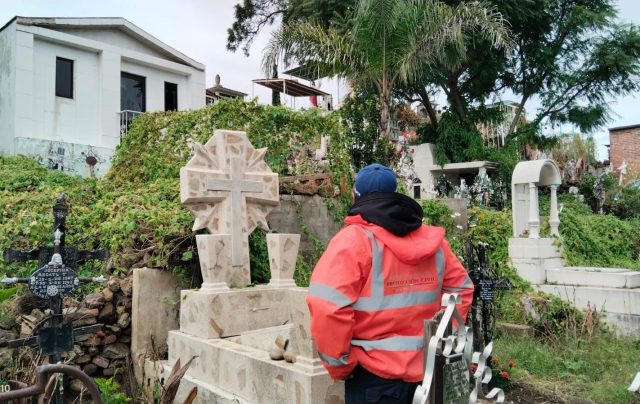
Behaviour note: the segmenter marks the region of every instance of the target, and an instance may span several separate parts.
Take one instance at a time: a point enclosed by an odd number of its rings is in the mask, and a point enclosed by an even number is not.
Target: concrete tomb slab
[[[640,272],[617,268],[602,268],[580,267],[566,267],[559,269],[547,269],[547,282],[552,284],[582,286],[592,286],[623,289],[640,288]]]

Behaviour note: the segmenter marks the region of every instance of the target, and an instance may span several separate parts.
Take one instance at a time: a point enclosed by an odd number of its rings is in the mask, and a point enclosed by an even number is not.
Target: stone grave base
[[[565,265],[561,249],[554,244],[554,238],[510,238],[508,245],[509,256],[511,263],[516,269],[519,276],[525,280],[535,285],[546,283],[547,270],[561,268]]]
[[[622,336],[637,336],[640,331],[640,288],[631,288],[631,289],[608,287],[561,285],[559,284],[553,285],[535,285],[538,290],[555,295],[581,309],[586,309],[588,305],[603,314],[603,321],[613,327],[617,335]],[[583,276],[587,283],[590,275],[583,272]]]
[[[212,385],[196,379],[186,374],[182,379],[174,401],[176,403],[183,403],[191,390],[196,387],[198,391],[197,398],[192,402],[195,404],[251,404],[251,403]],[[168,379],[171,373],[171,366],[168,365],[168,361],[153,361],[147,360],[145,363],[145,381],[144,388],[149,392],[152,386],[159,381],[162,383]],[[152,402],[152,398],[148,397],[149,402]]]
[[[283,361],[274,361],[269,358],[269,352],[263,348],[267,346],[265,341],[273,341],[272,337],[279,335],[288,338],[287,332],[291,332],[291,327],[287,325],[244,333],[238,336],[229,338],[205,339],[193,336],[177,331],[170,331],[168,341],[170,357],[166,362],[146,362],[146,377],[167,378],[175,361],[180,358],[181,364],[185,363],[193,356],[198,356],[192,363],[180,387],[177,402],[181,401],[195,385],[199,388],[196,403],[290,403],[303,404],[326,403],[343,403],[344,388],[343,383],[333,382],[317,359],[313,360],[303,357],[294,364]]]

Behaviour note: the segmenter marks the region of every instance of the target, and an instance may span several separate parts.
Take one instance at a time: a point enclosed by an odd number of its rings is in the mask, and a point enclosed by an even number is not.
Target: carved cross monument
[[[250,283],[249,266],[248,235],[258,226],[267,230],[266,215],[279,203],[278,190],[278,176],[265,164],[264,157],[267,149],[254,149],[244,132],[221,130],[216,130],[213,137],[204,145],[194,143],[195,154],[180,172],[180,186],[181,200],[195,216],[194,231],[206,228],[213,237],[202,235],[197,236],[198,250],[200,255],[204,281],[203,288],[217,288],[230,286],[245,286]],[[207,260],[207,255],[212,259],[219,256],[210,252],[226,249],[230,258],[230,264],[238,273],[222,273],[225,266],[215,260]]]

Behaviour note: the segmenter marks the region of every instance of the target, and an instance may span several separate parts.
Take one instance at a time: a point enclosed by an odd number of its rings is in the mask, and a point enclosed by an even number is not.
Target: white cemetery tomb
[[[198,388],[196,403],[343,403],[344,385],[332,381],[319,360],[309,329],[310,317],[305,300],[307,289],[296,287],[293,278],[300,239],[300,234],[267,234],[267,242],[272,279],[270,284],[250,287],[249,254],[248,236],[257,226],[267,229],[266,216],[279,202],[277,174],[273,173],[263,159],[267,149],[254,149],[244,132],[216,130],[213,137],[204,145],[195,144],[195,155],[180,172],[181,200],[195,216],[194,230],[207,229],[210,234],[196,235],[203,280],[202,288],[198,290],[182,290],[180,302],[180,329],[168,332],[168,362],[146,362],[145,373],[161,380],[168,378],[171,368],[179,358],[182,366],[196,356],[181,383],[176,402],[182,402],[194,387]],[[270,352],[287,340],[286,355],[290,361],[270,359]]]
[[[520,162],[515,168],[512,178],[512,197],[513,237],[509,239],[509,252],[510,260],[520,276],[534,285],[537,289],[557,296],[583,309],[589,306],[605,313],[605,321],[615,327],[617,333],[621,335],[632,335],[640,331],[640,273],[618,268],[565,267],[561,248],[555,239],[560,238],[559,227],[561,218],[558,211],[557,190],[561,182],[561,174],[555,162],[549,159]],[[538,200],[539,187],[548,187],[550,192],[550,212],[549,219],[550,237],[541,237],[540,232],[541,223]]]
[[[436,187],[438,178],[443,174],[451,184],[459,186],[464,175],[468,177],[467,185],[471,185],[474,178],[478,175],[484,175],[495,169],[495,164],[487,161],[475,161],[459,163],[451,163],[443,165],[438,165],[435,160],[434,153],[434,145],[430,143],[425,143],[417,145],[410,146],[411,154],[413,162],[413,170],[420,181],[421,191],[421,195],[420,199],[433,199],[437,197]]]

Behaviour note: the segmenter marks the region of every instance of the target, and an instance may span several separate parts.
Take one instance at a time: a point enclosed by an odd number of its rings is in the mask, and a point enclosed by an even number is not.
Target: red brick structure
[[[640,173],[640,124],[630,126],[618,127],[609,129],[610,135],[610,159],[612,169],[617,170],[624,161],[627,161],[629,173]]]

